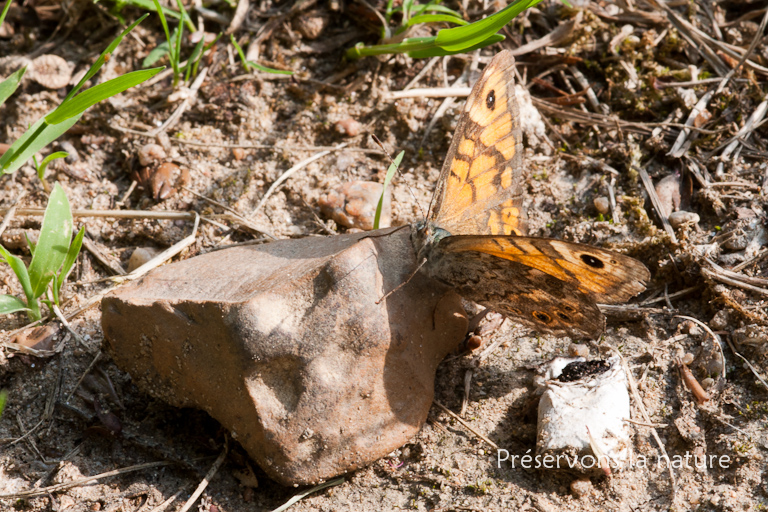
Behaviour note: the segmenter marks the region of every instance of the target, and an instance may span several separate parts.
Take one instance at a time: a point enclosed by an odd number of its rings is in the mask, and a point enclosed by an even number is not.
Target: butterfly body
[[[541,332],[595,338],[603,332],[605,320],[596,303],[613,303],[625,301],[643,290],[650,275],[642,263],[623,255],[591,246],[552,239],[527,236],[527,219],[523,208],[522,135],[513,77],[514,59],[509,52],[503,51],[495,56],[473,88],[459,121],[441,173],[427,219],[413,227],[412,240],[418,259],[429,276],[454,288],[465,298],[489,307]]]

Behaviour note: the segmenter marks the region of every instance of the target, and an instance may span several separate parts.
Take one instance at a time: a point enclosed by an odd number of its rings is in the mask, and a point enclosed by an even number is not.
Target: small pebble
[[[574,496],[578,498],[582,498],[587,496],[591,494],[593,490],[593,486],[589,478],[579,478],[571,482],[570,487],[571,492]]]
[[[373,230],[376,208],[383,189],[383,184],[372,182],[354,181],[345,183],[338,188],[327,193],[319,198],[318,203],[323,213],[339,224],[349,228],[357,228],[365,230]],[[382,228],[391,226],[391,195],[388,188],[384,199],[379,227]]]
[[[303,15],[294,17],[293,22],[293,28],[299,32],[304,38],[311,40],[317,39],[329,24],[331,20],[329,16],[323,14],[319,11],[311,11]]]
[[[676,174],[671,174],[659,181],[655,186],[655,190],[660,201],[663,212],[660,214],[668,216],[679,208],[681,200],[680,181]]]
[[[246,155],[246,153],[244,149],[240,148],[233,148],[232,151],[233,156],[236,160],[240,161],[244,159]]]
[[[690,225],[698,223],[700,219],[699,215],[695,213],[682,210],[676,212],[672,212],[668,217],[670,224],[673,228],[677,229],[685,225]]]
[[[708,378],[704,378],[701,382],[701,384],[704,389],[709,389],[713,387],[715,383],[715,381],[713,378],[707,377]]]
[[[141,147],[138,152],[139,161],[142,166],[147,166],[165,159],[167,155],[164,149],[160,144],[150,143]]]
[[[139,247],[134,250],[129,260],[128,265],[128,271],[129,273],[138,268],[150,260],[160,252],[156,249],[151,247]]]
[[[347,118],[336,122],[334,126],[337,132],[341,134],[349,137],[353,137],[358,135],[362,131],[363,125],[357,121],[351,118]]]
[[[682,362],[687,365],[690,365],[694,360],[694,355],[690,353],[685,353],[682,358]]]
[[[610,212],[610,203],[608,198],[604,197],[596,197],[594,200],[594,205],[598,212],[604,215]]]
[[[569,356],[574,357],[581,357],[588,358],[589,354],[589,350],[588,345],[571,343],[568,347],[568,352]]]
[[[68,85],[72,75],[72,69],[66,60],[56,55],[49,54],[38,57],[32,61],[28,74],[29,78],[46,88],[51,89],[60,89]]]

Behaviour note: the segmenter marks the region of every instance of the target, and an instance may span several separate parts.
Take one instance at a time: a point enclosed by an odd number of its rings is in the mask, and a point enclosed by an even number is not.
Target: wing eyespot
[[[494,111],[496,98],[495,97],[495,91],[491,90],[488,94],[486,98],[486,105],[489,110]]]
[[[534,311],[533,314],[534,318],[535,318],[541,322],[548,324],[552,321],[552,319],[547,313],[539,311]]]
[[[571,321],[571,318],[567,315],[561,312],[556,312],[557,316],[562,320],[569,322]]]
[[[591,255],[587,254],[583,254],[579,257],[585,264],[593,268],[600,269],[604,268],[605,264],[599,259]]]
[[[568,305],[563,305],[563,309],[570,313],[574,313],[576,310],[572,306]]]

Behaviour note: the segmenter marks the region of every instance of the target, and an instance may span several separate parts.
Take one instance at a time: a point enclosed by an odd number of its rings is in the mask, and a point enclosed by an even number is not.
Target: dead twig
[[[314,155],[301,161],[284,172],[269,188],[264,195],[261,200],[251,213],[246,217],[250,219],[255,216],[276,189],[296,172],[313,162],[329,154],[331,151],[322,151]],[[346,142],[336,146],[337,150],[347,146]]]
[[[178,512],[187,512],[194,505],[216,474],[224,461],[229,450],[228,438],[224,448],[213,464],[208,472],[190,497]]]
[[[453,418],[457,421],[468,430],[494,449],[498,450],[500,448],[496,444],[484,435],[472,427],[464,420],[459,416],[436,400],[432,403],[437,406],[444,412]]]
[[[677,243],[677,239],[673,229],[669,221],[653,184],[646,170],[642,167],[632,166],[639,174],[646,190],[651,200],[651,202],[659,217],[665,230],[673,243]]]
[[[103,479],[143,470],[172,465],[175,462],[161,461],[148,463],[131,466],[68,482],[41,488],[9,494],[4,494],[0,495],[0,499],[11,500],[23,498],[29,498],[48,495],[49,493],[58,492],[96,482]]]

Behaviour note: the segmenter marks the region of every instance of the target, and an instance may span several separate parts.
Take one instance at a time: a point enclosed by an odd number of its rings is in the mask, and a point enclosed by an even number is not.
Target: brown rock
[[[320,197],[318,203],[324,215],[331,217],[337,223],[346,227],[368,230],[373,229],[376,209],[384,185],[374,182],[352,181],[348,182]],[[391,195],[388,189],[384,198],[379,228],[389,227],[391,223]]]
[[[271,477],[284,484],[310,484],[364,466],[406,443],[423,425],[432,402],[435,368],[442,358],[456,347],[466,332],[467,322],[458,295],[420,273],[377,305],[384,295],[406,281],[416,265],[409,229],[390,229],[376,232],[282,241],[215,252],[159,268],[139,282],[126,285],[102,301],[104,332],[119,366],[130,373],[143,390],[174,405],[202,408],[223,424]]]

